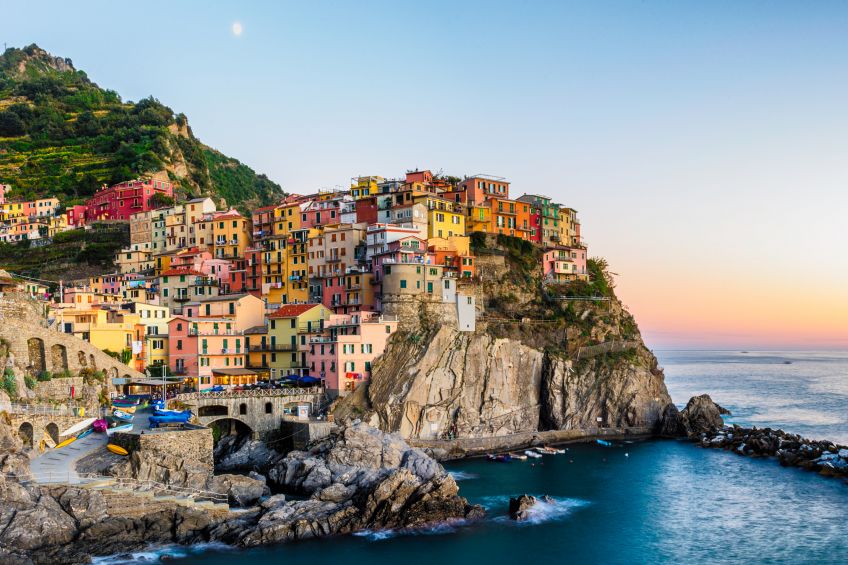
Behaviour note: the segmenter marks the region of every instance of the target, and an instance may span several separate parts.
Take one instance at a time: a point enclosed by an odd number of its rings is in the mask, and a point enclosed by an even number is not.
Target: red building
[[[542,243],[542,217],[541,210],[537,208],[532,208],[530,215],[530,227],[531,231],[530,240],[536,243]]]
[[[153,179],[136,179],[108,187],[101,188],[86,204],[86,221],[103,220],[129,220],[131,214],[152,210],[151,199],[154,194],[158,193],[173,198],[173,186],[169,182]]]
[[[377,197],[375,196],[358,199],[355,204],[356,208],[356,222],[359,223],[376,224],[378,221],[378,212]]]
[[[69,226],[80,227],[84,226],[86,223],[86,213],[87,207],[84,205],[75,205],[66,209],[67,222]]]

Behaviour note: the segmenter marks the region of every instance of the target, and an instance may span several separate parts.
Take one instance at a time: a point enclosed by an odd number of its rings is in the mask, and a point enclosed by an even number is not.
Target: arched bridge
[[[218,421],[229,420],[237,422],[247,427],[253,437],[259,437],[271,432],[280,430],[282,421],[286,418],[296,417],[297,407],[301,405],[309,405],[310,415],[318,411],[325,403],[326,399],[323,388],[292,388],[288,389],[208,392],[179,394],[176,399],[189,407],[202,425],[208,426]]]

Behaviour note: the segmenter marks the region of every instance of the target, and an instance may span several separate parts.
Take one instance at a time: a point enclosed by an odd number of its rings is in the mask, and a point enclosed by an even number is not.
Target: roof
[[[314,303],[310,303],[308,304],[291,304],[283,305],[277,310],[271,314],[268,315],[267,318],[287,318],[299,316],[313,308],[320,306],[320,304]]]
[[[254,326],[255,327],[248,328],[243,331],[243,334],[248,335],[254,335],[267,333],[267,326],[264,325]]]
[[[169,269],[161,273],[161,277],[162,276],[189,275],[206,276],[206,274],[191,268],[172,268],[174,269]]]

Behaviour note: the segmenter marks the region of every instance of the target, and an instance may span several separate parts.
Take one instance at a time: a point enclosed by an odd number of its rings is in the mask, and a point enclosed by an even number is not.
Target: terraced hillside
[[[56,196],[66,205],[84,201],[103,183],[111,184],[154,172],[167,171],[180,197],[207,195],[224,198],[228,204],[250,207],[266,204],[284,194],[280,186],[247,166],[201,143],[193,134],[186,118],[151,97],[135,103],[123,101],[116,92],[100,88],[81,71],[74,68],[71,60],[53,56],[34,44],[23,49],[9,48],[0,57],[0,183],[12,184],[14,199]]]

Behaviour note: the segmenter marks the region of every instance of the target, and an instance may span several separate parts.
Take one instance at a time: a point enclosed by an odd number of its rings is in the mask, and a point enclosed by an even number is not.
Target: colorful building
[[[86,204],[86,221],[101,220],[129,220],[132,214],[153,209],[152,199],[154,194],[161,194],[168,197],[173,197],[173,186],[169,181],[156,178],[149,179],[138,179],[121,183],[109,187],[103,186]]]
[[[278,310],[268,315],[268,339],[264,349],[268,351],[271,379],[277,379],[289,374],[306,374],[307,366],[306,356],[310,338],[322,332],[326,321],[333,313],[321,304],[291,304],[281,306]]]

